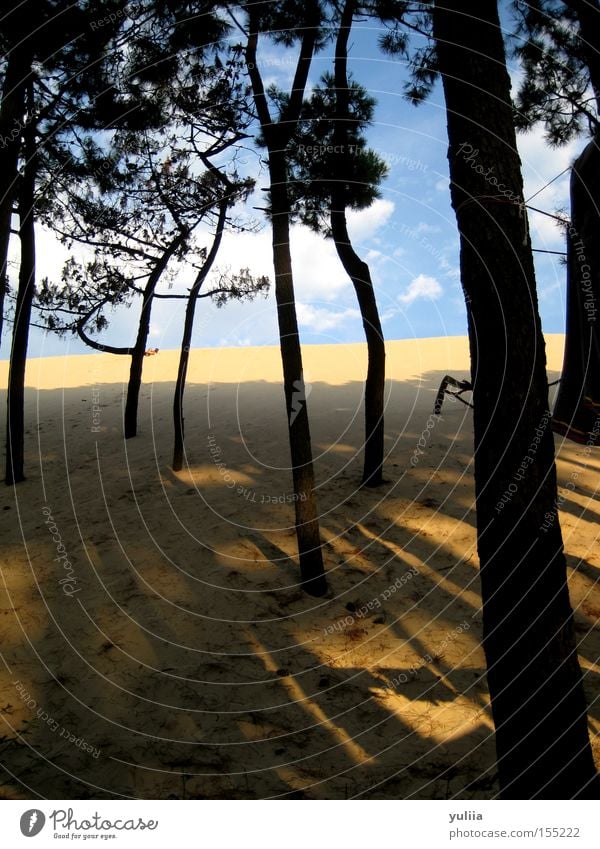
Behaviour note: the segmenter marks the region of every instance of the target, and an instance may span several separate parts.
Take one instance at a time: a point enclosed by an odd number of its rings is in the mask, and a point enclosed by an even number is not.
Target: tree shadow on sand
[[[269,383],[219,384],[212,394],[192,386],[186,414],[187,467],[178,475],[169,470],[171,383],[144,387],[139,438],[123,442],[119,385],[100,386],[101,431],[92,431],[89,387],[28,395],[30,421],[39,403],[39,427],[28,435],[28,481],[1,496],[7,528],[4,547],[2,718],[2,794],[7,798],[491,798],[497,793],[493,740],[483,656],[471,470],[470,411],[450,402],[415,464],[411,457],[430,415],[441,371],[412,382],[389,383],[386,416],[386,485],[375,490],[361,489],[362,384],[312,385],[310,408],[329,593],[325,599],[310,599],[299,588],[281,387]],[[597,686],[598,628],[591,619],[598,597],[593,564],[581,563],[578,589],[586,598],[576,612],[583,665],[589,667],[588,698]],[[42,508],[50,510],[74,573],[76,593],[64,592],[64,561],[57,560],[57,546]]]

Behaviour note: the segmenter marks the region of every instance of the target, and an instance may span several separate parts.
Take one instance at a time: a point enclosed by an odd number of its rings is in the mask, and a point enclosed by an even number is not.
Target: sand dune
[[[3,529],[0,637],[4,662],[0,677],[2,795],[7,798],[195,797],[200,798],[490,798],[497,790],[483,652],[473,498],[471,410],[448,400],[441,420],[430,421],[435,392],[443,375],[468,376],[468,347],[465,338],[389,342],[386,420],[386,484],[381,490],[361,491],[362,389],[367,357],[362,345],[307,346],[304,353],[323,540],[331,596],[317,601],[299,592],[281,366],[278,348],[201,349],[192,351],[186,397],[186,469],[177,475],[170,470],[172,392],[179,354],[166,350],[146,359],[138,438],[124,442],[120,428],[129,360],[108,354],[30,360],[27,372],[27,482],[1,493]],[[588,698],[597,698],[600,648],[598,535],[600,453],[558,441],[564,537]],[[548,336],[549,375],[557,377],[562,361],[562,336]],[[413,464],[417,442],[425,431],[428,446]],[[592,730],[600,730],[598,704],[591,709]]]

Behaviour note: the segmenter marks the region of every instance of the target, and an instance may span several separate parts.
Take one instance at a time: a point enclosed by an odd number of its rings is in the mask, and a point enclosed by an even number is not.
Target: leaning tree
[[[254,223],[245,216],[236,215],[235,208],[241,201],[245,201],[254,188],[254,179],[240,177],[236,162],[240,144],[248,137],[247,129],[252,122],[251,94],[245,78],[241,50],[235,46],[218,51],[211,65],[197,59],[192,65],[186,52],[173,99],[178,121],[184,129],[184,136],[195,158],[196,167],[205,170],[205,183],[211,194],[214,231],[210,246],[204,249],[203,261],[196,274],[187,299],[173,403],[174,442],[172,468],[177,472],[182,468],[184,459],[184,396],[196,308],[199,299],[209,297],[220,307],[230,300],[251,300],[259,294],[268,292],[269,282],[267,277],[255,278],[247,268],[235,273],[219,272],[209,290],[205,292],[205,285],[213,270],[226,228],[237,231],[253,229]]]
[[[360,311],[367,344],[368,360],[364,403],[365,427],[363,484],[372,488],[383,483],[384,443],[385,344],[375,292],[369,267],[356,251],[348,230],[347,209],[367,209],[380,194],[379,185],[387,172],[385,162],[366,145],[365,131],[372,121],[375,102],[362,87],[350,79],[348,71],[348,41],[356,8],[355,0],[347,0],[341,11],[335,44],[334,74],[325,74],[304,104],[297,131],[288,147],[288,158],[291,178],[290,193],[301,220],[314,230],[332,238],[339,258],[353,285]]]
[[[193,235],[203,220],[210,216],[209,194],[202,179],[189,174],[189,162],[168,152],[164,134],[127,133],[118,136],[110,148],[100,146],[89,139],[80,152],[79,164],[82,174],[90,175],[82,187],[62,185],[58,187],[48,216],[55,233],[71,250],[77,244],[80,256],[72,255],[64,267],[61,281],[43,280],[37,304],[48,328],[57,332],[75,331],[87,345],[99,351],[129,356],[131,361],[124,416],[124,434],[127,439],[137,434],[138,405],[144,359],[151,322],[152,308],[159,285],[178,261],[182,261],[194,246]],[[134,344],[115,346],[94,339],[87,328],[103,329],[106,325],[105,310],[133,299],[137,294],[141,301]]]
[[[116,93],[123,90],[129,99],[139,90],[147,100],[149,91],[156,92],[154,112],[111,123],[111,138],[86,136],[76,148],[61,151],[71,170],[78,168],[84,188],[63,185],[59,179],[47,223],[68,245],[74,242],[95,250],[94,262],[88,262],[86,274],[63,274],[64,284],[45,286],[42,307],[55,330],[75,329],[86,344],[110,352],[132,357],[124,415],[124,436],[129,439],[137,434],[139,393],[153,306],[157,298],[187,298],[185,334],[191,334],[197,294],[214,263],[230,208],[246,197],[253,187],[252,179],[239,177],[236,168],[237,145],[245,136],[249,94],[241,76],[239,52],[222,50],[218,40],[210,46],[210,60],[207,56],[205,14],[202,18],[202,34],[192,26],[183,38],[179,25],[182,5],[174,1],[167,5],[174,17],[158,16],[159,27],[137,23],[132,32],[131,55],[123,68],[114,71]],[[118,347],[96,341],[85,331],[89,321],[104,323],[103,312],[123,290],[142,295],[135,343]],[[161,282],[182,259],[190,258],[197,274],[192,296],[158,293]],[[181,409],[175,420],[176,451],[182,450],[182,403],[185,366],[180,366],[174,404]],[[215,228],[215,242],[211,251],[198,250],[195,264],[193,234],[202,226]],[[50,311],[60,305],[60,298],[68,300],[71,319],[58,323]],[[247,296],[235,284],[226,291],[230,297]],[[121,274],[121,285],[115,288],[115,279]]]
[[[223,277],[218,285],[201,294],[199,281],[204,282],[212,268],[231,205],[246,195],[252,185],[246,180],[230,180],[226,192],[214,172],[226,174],[204,157],[211,167],[199,172],[195,169],[197,146],[181,145],[181,135],[130,133],[119,134],[112,148],[99,147],[89,140],[82,152],[81,173],[97,174],[96,182],[88,179],[83,190],[63,185],[57,193],[49,213],[55,233],[71,248],[78,246],[79,256],[72,255],[64,266],[61,281],[44,279],[35,305],[42,317],[42,326],[60,334],[72,332],[94,350],[131,357],[124,415],[124,436],[129,439],[137,434],[139,397],[153,306],[157,299],[187,300],[183,347],[189,348],[195,304],[199,297],[212,297],[220,304],[229,299],[252,296],[258,283],[247,274],[248,285],[241,287],[236,276]],[[136,300],[141,302],[134,343],[118,347],[96,338],[96,331],[105,331],[109,312],[118,306],[129,305]],[[173,293],[160,284],[186,274],[186,268],[196,276],[189,294]],[[176,445],[182,444],[181,413],[185,374],[181,367],[175,390],[179,413],[175,422]],[[200,227],[216,229],[211,250],[200,245]],[[219,145],[220,155],[227,146]]]

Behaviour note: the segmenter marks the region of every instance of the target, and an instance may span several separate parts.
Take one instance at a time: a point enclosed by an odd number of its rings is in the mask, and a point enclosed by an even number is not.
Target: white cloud
[[[352,240],[360,241],[371,238],[375,233],[387,223],[393,214],[395,209],[395,205],[392,201],[385,199],[377,199],[371,206],[366,209],[358,211],[349,210],[347,216],[349,232]]]
[[[440,298],[443,294],[443,289],[439,282],[434,278],[426,275],[420,274],[411,281],[405,293],[398,296],[398,300],[404,304],[409,305],[421,298],[429,298],[433,300]]]
[[[292,227],[291,238],[291,248],[295,289],[298,299],[306,301],[316,299],[327,301],[334,301],[346,290],[351,289],[351,283],[340,262],[333,241],[324,237],[301,225]]]
[[[349,320],[360,318],[360,313],[357,309],[349,308],[338,311],[333,311],[326,308],[317,308],[299,301],[296,306],[298,319],[299,324],[310,330],[320,332],[338,328]]]
[[[273,277],[271,237],[269,228],[266,227],[258,233],[249,232],[233,233],[228,231],[224,234],[220,251],[216,261],[218,267],[230,266],[235,273],[242,267],[248,267],[253,274]],[[207,235],[207,242],[212,237]]]
[[[36,224],[35,230],[38,279],[48,276],[53,283],[60,283],[63,265],[73,255],[81,262],[91,258],[94,254],[91,250],[77,244],[70,250],[63,246],[54,233],[40,224]],[[20,260],[20,243],[18,237],[13,237],[10,242],[8,259],[10,272],[13,279],[13,285],[16,285]]]
[[[333,241],[325,238],[302,225],[296,225],[291,228],[290,239],[293,268],[294,287],[298,299],[308,301],[316,298],[327,301],[334,301],[346,290],[351,288],[351,284],[338,258]],[[253,274],[268,276],[274,290],[274,278],[272,252],[272,239],[269,225],[265,224],[264,229],[257,233],[225,233],[216,265],[221,268],[228,266],[235,272],[241,267],[248,267]]]

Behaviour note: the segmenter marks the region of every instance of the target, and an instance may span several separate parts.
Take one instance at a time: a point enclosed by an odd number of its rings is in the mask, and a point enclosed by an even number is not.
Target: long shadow
[[[0,497],[8,527],[4,542],[8,563],[3,639],[4,668],[0,707],[5,726],[0,758],[4,769],[2,794],[17,798],[490,798],[496,793],[494,756],[479,628],[476,560],[468,553],[474,539],[469,415],[454,405],[437,427],[417,465],[409,462],[430,413],[423,383],[390,382],[386,430],[388,484],[380,490],[361,490],[362,384],[313,385],[310,402],[325,558],[331,590],[327,599],[310,599],[299,590],[285,424],[280,386],[259,381],[241,385],[220,384],[186,409],[188,467],[176,475],[169,468],[171,383],[157,384],[142,398],[140,437],[123,442],[119,385],[100,385],[100,431],[93,431],[90,387],[28,395],[28,417],[40,416],[28,439],[28,482]],[[73,596],[64,592],[65,569],[42,509],[50,509],[75,577]],[[24,700],[13,682],[20,680],[31,699]],[[63,422],[61,409],[77,411]],[[32,562],[23,557],[23,538]],[[393,592],[389,587],[411,573]],[[439,375],[426,376],[433,387]]]

